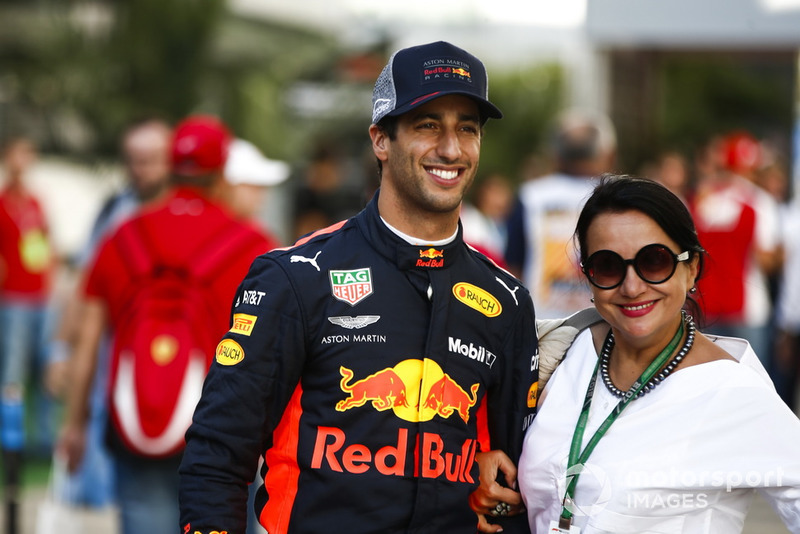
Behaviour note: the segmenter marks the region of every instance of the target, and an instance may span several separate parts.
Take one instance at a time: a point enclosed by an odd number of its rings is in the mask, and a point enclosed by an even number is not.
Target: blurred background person
[[[581,277],[572,240],[572,236],[579,213],[595,184],[594,177],[613,169],[616,152],[616,132],[609,118],[603,115],[581,110],[568,110],[559,116],[552,133],[550,148],[555,167],[551,174],[527,181],[520,186],[514,208],[508,220],[507,241],[505,258],[511,272],[521,279],[532,293],[538,318],[563,317],[586,307],[590,297],[589,291]]]
[[[225,177],[229,184],[226,202],[235,216],[258,227],[263,227],[259,220],[259,216],[271,187],[281,184],[290,176],[291,168],[286,162],[269,159],[252,142],[238,138],[231,142],[230,150],[225,169]],[[260,481],[257,470],[248,493],[248,519],[247,534],[259,534],[265,532],[258,522],[254,509],[254,497]],[[268,249],[276,248],[282,244],[267,228],[262,228],[269,242]]]
[[[697,286],[700,293],[699,301],[707,318],[709,333],[747,339],[764,364],[765,368],[770,369],[770,356],[769,327],[772,307],[767,278],[781,268],[782,262],[778,205],[771,196],[752,181],[760,157],[758,143],[752,137],[737,133],[711,139],[700,155],[702,173],[689,199],[689,204],[700,238],[709,256],[705,266],[706,271]]]
[[[104,241],[90,263],[82,287],[83,313],[71,359],[66,410],[59,445],[73,471],[84,458],[92,381],[97,372],[97,347],[107,327],[113,340],[109,372],[108,441],[114,465],[114,478],[123,534],[174,531],[178,526],[177,469],[183,452],[183,433],[187,427],[206,371],[214,355],[214,344],[229,326],[229,309],[220,303],[232,301],[237,286],[254,257],[268,249],[268,241],[256,228],[233,217],[223,203],[226,187],[224,172],[231,136],[227,127],[211,116],[192,116],[178,124],[170,141],[172,192],[162,201],[126,221]],[[157,394],[170,402],[153,401]]]
[[[292,172],[288,163],[268,158],[252,143],[246,140],[238,138],[231,142],[229,156],[225,168],[225,177],[230,186],[228,190],[226,202],[235,216],[258,224],[258,218],[263,208],[270,188],[286,181]]]
[[[788,211],[783,221],[785,234],[785,262],[780,281],[775,313],[775,336],[773,370],[775,384],[779,394],[794,412],[798,407],[797,388],[798,374],[800,370],[800,303],[800,204],[795,203],[792,210]]]
[[[486,255],[501,266],[505,265],[504,255],[506,236],[505,222],[509,215],[514,198],[514,191],[508,178],[502,174],[494,172],[489,174],[475,184],[462,205],[461,216],[465,242],[472,246]]]
[[[786,165],[786,159],[775,147],[761,142],[762,153],[761,164],[756,172],[755,183],[769,193],[778,205],[783,259],[781,266],[768,275],[768,280],[772,310],[769,337],[771,341],[772,359],[770,373],[779,394],[789,407],[796,411],[798,406],[797,385],[800,360],[800,308],[797,304],[800,300],[800,203],[796,200],[792,202],[790,182]]]
[[[100,242],[126,220],[135,214],[143,207],[162,199],[169,187],[171,126],[162,119],[149,117],[132,122],[123,132],[120,146],[125,178],[124,188],[109,197],[103,204],[92,226],[88,240],[76,261],[77,278],[82,278],[87,264],[95,254]],[[77,471],[70,475],[62,492],[75,504],[93,507],[102,507],[114,503],[113,468],[105,440],[107,416],[107,384],[110,344],[107,333],[99,345],[97,358],[98,364],[94,378],[90,400],[91,410],[84,458]],[[54,395],[63,398],[68,387],[68,356],[73,349],[82,315],[81,298],[76,289],[76,294],[65,303],[60,313],[59,325],[51,344],[48,371],[48,387]]]
[[[40,369],[46,360],[49,323],[48,301],[55,264],[54,252],[50,241],[47,221],[39,200],[26,184],[27,174],[37,158],[37,149],[31,140],[21,137],[11,139],[4,147],[5,182],[0,195],[0,446],[2,453],[6,515],[6,532],[13,534],[17,532],[17,511],[19,500],[19,486],[26,440],[25,431],[25,409],[26,387],[34,369]],[[44,432],[48,431],[49,412],[46,407],[37,417],[44,425]],[[49,435],[39,436],[44,448],[50,448]],[[44,396],[34,396],[39,402],[48,402]],[[35,372],[36,385],[41,382]]]
[[[343,147],[335,140],[324,138],[317,141],[315,146],[312,150],[311,161],[302,174],[302,178],[295,191],[293,220],[294,224],[293,235],[295,239],[355,215],[365,206],[363,186],[354,184],[350,176],[351,172],[355,174],[356,169],[351,169],[344,155]]]
[[[688,163],[685,157],[678,150],[669,150],[660,154],[654,164],[648,168],[644,175],[660,183],[666,187],[685,202],[686,197],[690,187],[690,175]]]

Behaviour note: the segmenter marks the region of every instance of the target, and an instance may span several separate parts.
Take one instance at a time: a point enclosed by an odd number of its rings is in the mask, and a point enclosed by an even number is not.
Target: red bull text
[[[341,429],[333,427],[318,427],[310,468],[317,469],[325,468],[342,473],[364,474],[374,469],[384,475],[436,478],[443,477],[452,482],[475,483],[470,471],[474,463],[477,446],[477,439],[466,439],[458,452],[444,452],[445,445],[441,435],[425,432],[411,440],[408,429],[398,428],[397,441],[372,450],[365,445],[357,443],[348,443],[345,432]],[[408,451],[411,447],[414,452],[414,466],[407,466]]]

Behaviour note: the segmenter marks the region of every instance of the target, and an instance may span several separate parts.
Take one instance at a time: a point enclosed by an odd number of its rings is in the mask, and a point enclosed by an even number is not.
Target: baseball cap
[[[761,163],[762,149],[757,139],[749,133],[744,131],[736,131],[729,134],[723,138],[721,148],[724,167],[733,172],[751,172],[757,169]]]
[[[215,117],[202,115],[187,117],[175,127],[173,136],[171,152],[172,173],[183,176],[199,176],[223,170],[228,157],[229,147],[232,137],[227,127]]]
[[[400,115],[435,98],[450,94],[462,94],[474,98],[480,107],[483,118],[502,118],[502,112],[488,100],[488,76],[482,62],[476,57],[462,49],[444,41],[431,43],[402,49],[393,54],[376,81],[372,99],[373,106],[372,123],[376,125],[383,117]]]
[[[264,156],[256,146],[244,139],[235,139],[231,142],[229,156],[225,168],[225,176],[230,184],[247,184],[263,186],[277,185],[287,179],[290,173],[290,167],[287,163],[270,159]]]

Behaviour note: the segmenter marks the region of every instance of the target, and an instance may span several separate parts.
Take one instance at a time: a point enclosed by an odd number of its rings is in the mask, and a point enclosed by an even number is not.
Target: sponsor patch
[[[241,334],[246,336],[250,336],[257,319],[257,316],[241,313],[233,315],[233,324],[230,330],[231,333]]]
[[[459,282],[453,286],[453,295],[461,302],[488,317],[496,317],[500,315],[502,311],[502,307],[499,301],[490,293],[474,285],[464,282]]]
[[[426,267],[439,268],[444,267],[444,249],[441,250],[431,247],[427,249],[419,250],[419,257],[416,262],[415,267]]]
[[[366,315],[362,316],[340,316],[328,317],[329,322],[347,329],[359,329],[374,323],[380,319],[380,316],[376,315]]]
[[[538,399],[538,380],[531,385],[527,397],[527,407],[532,408],[536,407]]]
[[[260,305],[262,299],[265,295],[265,291],[249,290],[243,290],[241,297],[237,297],[235,307],[237,307],[241,304],[256,305]]]
[[[444,79],[463,82],[468,84],[472,84],[470,65],[457,59],[443,57],[428,60],[423,63],[422,80],[423,84],[439,81]]]
[[[448,338],[448,346],[450,352],[457,353],[479,362],[484,363],[491,368],[497,356],[482,346],[476,345],[473,343],[465,343],[459,338],[454,338],[450,335]]]
[[[221,365],[230,366],[238,364],[244,359],[245,354],[241,346],[236,341],[229,339],[223,339],[218,345],[215,352],[216,361]]]
[[[371,278],[371,269],[367,267],[358,269],[348,270],[332,270],[329,272],[332,291],[333,296],[339,300],[354,305],[366,298],[373,293],[373,286]]]

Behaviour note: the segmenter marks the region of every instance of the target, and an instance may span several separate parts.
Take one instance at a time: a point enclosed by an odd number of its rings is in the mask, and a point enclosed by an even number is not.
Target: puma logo
[[[290,262],[293,263],[301,262],[308,263],[315,267],[318,272],[321,270],[316,260],[319,255],[320,255],[321,251],[318,251],[314,257],[310,258],[298,255],[292,255],[290,258]]]
[[[512,291],[509,287],[501,278],[497,277],[496,278],[496,279],[512,296],[514,300],[516,305],[518,305],[518,303],[517,298],[515,293],[519,288],[519,286],[515,286],[515,287]]]

